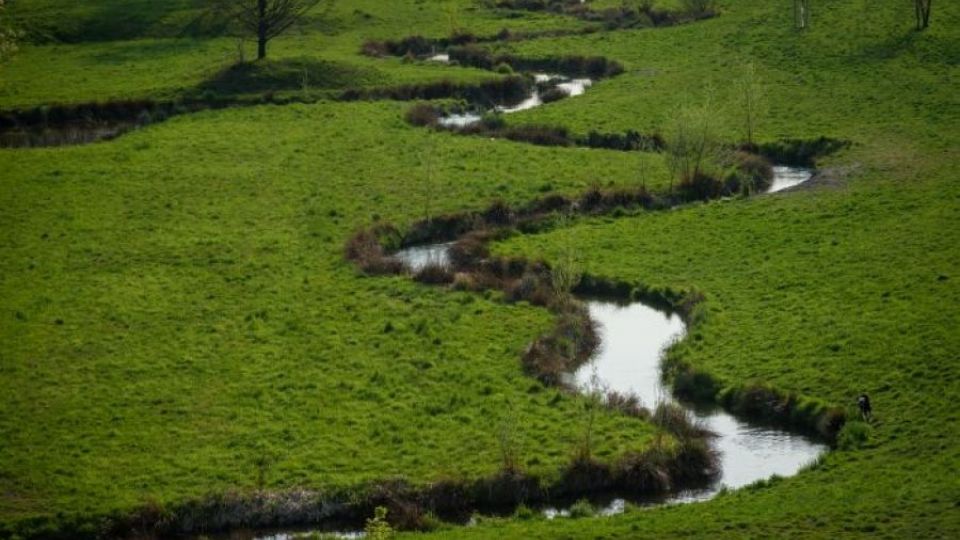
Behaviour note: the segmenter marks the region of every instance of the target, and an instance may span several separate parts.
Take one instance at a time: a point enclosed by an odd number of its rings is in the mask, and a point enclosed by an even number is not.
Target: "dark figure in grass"
[[[872,415],[872,409],[869,397],[866,393],[860,395],[857,399],[857,403],[862,416],[863,420],[867,421],[871,419]]]

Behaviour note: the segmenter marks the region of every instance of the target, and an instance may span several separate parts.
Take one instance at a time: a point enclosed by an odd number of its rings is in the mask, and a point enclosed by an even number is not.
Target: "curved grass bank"
[[[491,478],[502,465],[496,434],[506,420],[495,412],[514,411],[522,465],[540,477],[557,473],[571,457],[583,401],[525,376],[517,361],[531,340],[555,327],[541,308],[417,284],[406,278],[363,276],[342,259],[343,242],[360,227],[479,210],[500,197],[512,209],[552,191],[572,199],[591,187],[636,194],[644,166],[649,191],[661,194],[669,182],[663,156],[639,152],[553,148],[434,133],[405,124],[405,105],[384,101],[253,107],[186,114],[103,144],[71,148],[0,150],[0,519],[7,535],[20,523],[45,522],[37,535],[53,535],[61,524],[91,523],[91,516],[128,516],[138,508],[170,509],[232,493],[340,493],[399,475],[416,487],[444,478]],[[751,64],[760,77],[767,105],[755,132],[755,142],[826,138],[856,142],[820,162],[818,178],[790,192],[661,212],[621,212],[580,221],[567,230],[591,276],[658,289],[709,291],[705,322],[671,353],[679,365],[692,367],[693,390],[707,372],[725,398],[724,388],[749,388],[760,379],[785,392],[851,408],[860,391],[874,398],[875,423],[839,433],[837,450],[799,476],[762,483],[700,504],[636,512],[605,520],[482,519],[475,527],[436,531],[436,538],[791,538],[953,538],[960,531],[957,424],[960,279],[956,86],[960,5],[936,2],[930,29],[915,32],[909,3],[816,2],[812,28],[796,33],[784,4],[762,0],[720,1],[721,16],[692,25],[548,37],[501,43],[498,52],[524,57],[603,55],[623,63],[624,72],[580,97],[511,116],[511,125],[556,125],[572,133],[657,133],[680,105],[713,101],[728,141],[744,140],[736,81]],[[188,3],[35,1],[14,3],[18,14],[41,22],[63,42],[29,42],[0,69],[0,101],[4,109],[142,98],[164,101],[214,79],[238,58],[235,39],[181,34],[190,16]],[[452,24],[481,35],[582,29],[591,24],[566,15],[488,9],[473,0],[453,0],[447,13],[428,1],[339,1],[332,21],[315,20],[272,44],[271,56],[282,61],[307,57],[353,67],[349,82],[393,86],[453,79],[473,83],[490,75],[482,71],[361,56],[361,43],[407,35],[450,36]],[[606,460],[647,444],[653,435],[648,423],[606,412],[598,416],[597,455]],[[559,231],[513,237],[494,254],[554,260],[565,242]],[[779,403],[763,391],[753,393],[760,403]]]

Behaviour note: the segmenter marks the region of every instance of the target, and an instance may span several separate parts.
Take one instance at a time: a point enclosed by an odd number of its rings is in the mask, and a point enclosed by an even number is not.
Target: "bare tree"
[[[225,14],[237,24],[243,34],[255,36],[258,44],[257,55],[257,60],[265,58],[268,41],[282,34],[300,20],[312,8],[325,1],[328,9],[332,6],[332,0],[216,0],[216,6],[220,12]]]
[[[921,31],[929,26],[930,15],[931,13],[932,0],[914,0],[916,23],[916,30]]]
[[[800,30],[807,29],[810,25],[811,14],[810,5],[810,0],[793,0],[794,18],[796,28]]]

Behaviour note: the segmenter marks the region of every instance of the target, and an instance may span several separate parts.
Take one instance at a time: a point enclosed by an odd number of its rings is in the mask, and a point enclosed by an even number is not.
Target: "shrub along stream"
[[[670,209],[692,201],[716,198],[697,194],[693,189],[681,187],[673,193],[664,195],[650,193],[643,189],[604,191],[594,188],[573,199],[553,193],[516,208],[499,201],[482,211],[441,216],[416,222],[404,234],[389,224],[378,224],[355,234],[346,245],[345,256],[369,274],[401,274],[411,272],[407,264],[390,254],[394,250],[412,246],[454,241],[447,251],[446,264],[429,264],[417,269],[411,276],[417,281],[434,284],[447,284],[462,290],[500,290],[508,301],[525,301],[548,308],[557,315],[557,329],[533,343],[524,358],[524,366],[530,374],[549,384],[563,385],[563,375],[576,369],[589,357],[596,345],[595,333],[581,306],[558,294],[553,270],[547,262],[491,256],[488,247],[490,241],[503,240],[514,234],[529,234],[543,231],[555,226],[559,216],[566,214],[597,215],[632,209],[659,210]],[[730,385],[668,357],[664,369],[673,381],[675,393],[686,398],[717,403],[754,420],[807,431],[832,441],[843,424],[844,412],[820,402],[762,385]],[[651,288],[642,284],[608,280],[600,276],[584,275],[571,292],[579,296],[597,296],[626,301],[638,301],[679,314],[692,329],[697,325],[704,312],[701,305],[706,299],[700,291]],[[562,336],[576,336],[577,348],[563,342]]]
[[[602,402],[609,408],[662,423],[663,435],[644,451],[600,462],[585,449],[563,470],[550,478],[534,475],[506,463],[501,472],[491,478],[442,480],[423,486],[389,478],[337,492],[303,491],[221,494],[170,507],[146,506],[132,515],[81,517],[60,516],[52,535],[49,522],[26,523],[24,532],[46,537],[125,536],[143,533],[165,535],[206,532],[239,527],[263,527],[323,522],[360,523],[377,506],[389,507],[391,519],[400,528],[421,529],[429,526],[429,513],[455,520],[475,510],[513,508],[520,504],[620,491],[654,495],[708,483],[716,474],[716,461],[707,441],[709,434],[684,424],[667,414],[655,414],[621,397],[610,395]],[[448,215],[416,223],[405,234],[383,223],[354,235],[346,247],[346,256],[368,273],[402,274],[405,265],[387,254],[398,247],[456,239],[449,253],[453,270],[435,265],[419,270],[413,277],[419,281],[469,290],[500,290],[509,301],[525,301],[548,308],[557,317],[555,329],[534,342],[523,357],[523,368],[532,376],[570,392],[577,390],[563,378],[590,358],[598,343],[596,331],[585,307],[565,294],[556,295],[555,269],[543,262],[491,257],[486,245],[509,234],[534,232],[551,226],[559,212],[598,214],[622,208],[665,209],[687,202],[731,193],[732,186],[706,190],[691,183],[663,196],[649,193],[644,189],[609,191],[593,189],[574,199],[552,194],[515,208],[498,201],[482,212]],[[117,102],[13,111],[0,115],[0,133],[24,133],[34,129],[51,129],[74,133],[57,144],[95,141],[75,132],[85,130],[112,130],[110,136],[175,115],[211,108],[302,101],[298,98],[269,99],[218,99],[172,102]],[[680,364],[670,368],[679,389],[686,376],[691,394],[707,398],[710,390],[731,408],[766,419],[814,429],[830,439],[842,423],[842,414],[814,401],[782,393],[772,388],[732,387]],[[449,97],[488,102],[518,100],[529,92],[530,77],[513,76],[486,86],[439,83],[337,93],[334,99],[433,99]],[[657,290],[585,275],[574,293],[614,295],[669,307],[695,325],[703,295],[695,291]],[[571,72],[608,76],[618,72],[614,62],[595,60],[554,59],[555,65],[567,65]],[[546,60],[497,59],[500,63],[541,70]]]
[[[277,95],[273,91],[252,97],[221,96],[207,92],[174,100],[119,100],[99,103],[59,104],[23,109],[0,111],[0,147],[27,147],[72,145],[112,139],[136,128],[163,121],[173,116],[206,110],[267,104],[314,103],[323,100],[349,101],[386,99],[403,101],[416,100],[456,99],[476,107],[485,107],[493,103],[508,105],[518,104],[529,96],[534,86],[533,78],[519,75],[507,76],[477,83],[468,83],[443,80],[437,82],[339,90],[327,90],[308,95]],[[555,67],[565,73],[588,73],[594,76],[617,74],[623,70],[617,63],[601,57],[564,57],[529,59],[512,57],[496,58],[500,64],[515,66],[517,70]]]
[[[610,393],[599,402],[612,410],[660,423],[661,435],[642,450],[600,461],[585,444],[564,469],[550,475],[532,474],[506,459],[498,474],[485,478],[443,478],[423,486],[392,477],[336,491],[300,490],[277,492],[240,492],[212,495],[173,506],[148,505],[131,514],[100,516],[58,516],[55,523],[42,517],[19,525],[18,535],[56,538],[112,536],[205,534],[228,529],[316,525],[357,527],[379,506],[387,507],[392,524],[405,529],[431,528],[433,516],[458,523],[475,511],[491,514],[509,512],[520,506],[569,500],[593,494],[628,494],[654,498],[683,489],[709,485],[717,473],[716,455],[709,445],[709,434],[667,412],[650,411],[628,396]],[[515,208],[498,201],[482,211],[447,215],[416,222],[404,232],[383,222],[354,234],[345,246],[345,256],[370,274],[407,274],[407,267],[389,253],[400,247],[455,240],[449,251],[450,266],[429,265],[412,275],[418,281],[474,291],[500,291],[506,301],[525,301],[545,307],[555,315],[554,330],[534,341],[520,360],[526,373],[573,395],[578,389],[568,376],[592,356],[598,344],[596,329],[585,306],[565,293],[558,296],[554,268],[542,261],[489,256],[488,243],[516,234],[548,230],[562,213],[601,214],[629,208],[668,209],[687,201],[677,194],[656,195],[641,189],[610,191],[590,190],[575,199],[552,193]],[[720,381],[684,365],[670,364],[676,390],[707,399],[716,398],[733,410],[779,424],[801,427],[833,438],[843,421],[843,413],[817,401],[766,387],[745,387]],[[695,329],[702,314],[703,294],[695,290],[658,289],[586,275],[570,293],[636,300],[676,311]]]
[[[640,302],[679,314],[691,329],[704,322],[706,298],[701,291],[658,288],[586,275],[571,289],[564,289],[561,271],[543,261],[491,256],[488,245],[516,234],[540,232],[554,227],[561,215],[576,213],[595,215],[626,208],[671,209],[688,200],[674,195],[656,196],[642,190],[607,192],[592,190],[574,199],[552,194],[515,208],[498,201],[483,211],[442,216],[414,223],[406,232],[384,223],[360,231],[346,244],[345,255],[367,274],[408,274],[418,282],[471,291],[499,291],[507,302],[523,301],[549,309],[557,320],[554,329],[533,342],[521,359],[525,371],[534,378],[572,393],[582,389],[568,376],[583,366],[599,346],[598,331],[585,305],[574,297],[597,296],[624,302]],[[613,390],[599,401],[610,409],[651,420],[675,438],[668,453],[658,442],[648,450],[607,463],[597,461],[586,452],[579,454],[562,474],[561,484],[551,487],[549,494],[577,495],[616,490],[654,495],[708,484],[718,473],[717,456],[709,443],[711,433],[701,428],[685,414],[662,405],[652,412],[631,396]],[[842,408],[762,384],[741,384],[721,381],[668,355],[663,368],[678,396],[703,403],[717,404],[753,422],[798,430],[833,443],[846,418]],[[390,254],[400,248],[452,241],[416,264]],[[540,493],[524,490],[524,500],[538,502]],[[514,494],[502,500],[518,503]]]

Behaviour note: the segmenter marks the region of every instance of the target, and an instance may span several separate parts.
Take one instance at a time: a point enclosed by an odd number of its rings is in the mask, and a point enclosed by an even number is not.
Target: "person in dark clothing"
[[[860,395],[857,399],[858,406],[862,417],[864,421],[869,420],[872,416],[872,409],[869,397],[866,393]]]

